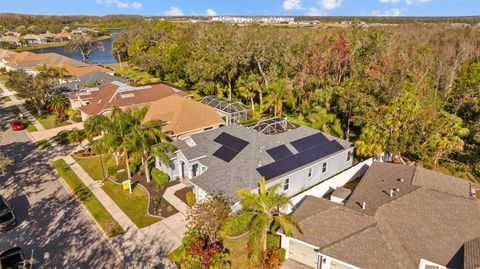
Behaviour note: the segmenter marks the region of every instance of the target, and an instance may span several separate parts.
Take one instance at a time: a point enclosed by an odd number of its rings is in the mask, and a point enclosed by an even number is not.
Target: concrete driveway
[[[0,251],[17,246],[21,247],[27,256],[32,255],[38,261],[33,268],[37,268],[47,262],[46,268],[123,268],[121,259],[112,248],[111,243],[105,240],[91,218],[86,214],[81,206],[62,186],[49,163],[50,159],[56,155],[64,154],[63,149],[59,148],[48,151],[37,150],[24,131],[14,132],[8,130],[1,133],[0,144],[0,152],[14,159],[14,163],[4,176],[0,176],[0,194],[7,198],[14,208],[19,224],[13,229],[5,233],[0,234]],[[0,109],[0,121],[7,122],[9,115],[5,109]],[[43,260],[45,251],[49,257],[48,261]]]

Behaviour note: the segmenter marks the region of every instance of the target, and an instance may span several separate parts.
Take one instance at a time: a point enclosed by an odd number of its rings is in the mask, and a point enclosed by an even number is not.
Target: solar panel
[[[316,133],[318,134],[311,135],[301,139],[291,142],[291,145],[300,152],[319,145],[325,143],[329,141],[322,133]]]
[[[271,179],[303,166],[313,162],[321,159],[344,148],[337,141],[333,140],[326,143],[315,146],[291,156],[274,162],[264,166],[257,168],[257,171],[267,180]]]
[[[281,145],[267,150],[266,152],[276,161],[290,156],[292,155],[292,153],[285,145]]]
[[[224,146],[226,146],[235,151],[239,152],[243,150],[243,149],[250,143],[246,141],[236,137],[224,132],[222,132],[219,136],[214,139],[214,141]]]
[[[225,146],[221,146],[213,155],[222,160],[226,162],[230,162],[238,153],[238,152],[231,149]]]

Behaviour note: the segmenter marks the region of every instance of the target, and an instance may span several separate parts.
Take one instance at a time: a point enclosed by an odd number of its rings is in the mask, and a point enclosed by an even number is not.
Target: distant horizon
[[[375,17],[379,16],[394,17],[468,17],[480,15],[480,1],[476,0],[354,0],[251,0],[234,1],[214,0],[161,0],[86,0],[74,2],[55,0],[0,0],[0,10],[4,13],[31,15],[62,16],[94,16],[117,15],[130,15],[168,17],[225,16],[291,16],[296,17],[301,16],[318,17]]]
[[[403,16],[385,16],[363,15],[328,15],[324,16],[314,15],[254,15],[241,15],[225,14],[212,16],[206,15],[187,15],[177,16],[155,15],[130,14],[116,13],[100,15],[76,14],[63,15],[55,14],[43,14],[23,13],[1,12],[0,11],[0,15],[14,15],[37,16],[58,16],[56,17],[67,16],[75,17],[78,16],[96,17],[117,16],[135,16],[148,17],[171,18],[187,18],[200,17],[204,18],[219,17],[299,17],[332,18],[457,18],[480,17],[480,15],[460,15],[456,16],[448,15],[420,16],[422,15],[412,16],[405,15]]]

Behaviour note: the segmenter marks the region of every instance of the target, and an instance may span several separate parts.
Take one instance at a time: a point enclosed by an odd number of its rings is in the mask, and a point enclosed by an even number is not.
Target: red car
[[[22,122],[17,120],[18,121],[14,121],[10,123],[10,126],[13,131],[15,131],[24,130],[25,128],[25,127]]]

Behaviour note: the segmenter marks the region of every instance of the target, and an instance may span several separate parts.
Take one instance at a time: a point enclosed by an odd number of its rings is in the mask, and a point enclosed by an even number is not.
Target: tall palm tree
[[[120,151],[123,155],[123,159],[126,167],[128,178],[132,176],[131,172],[129,156],[129,150],[131,150],[131,146],[132,144],[129,140],[129,136],[131,129],[135,122],[135,118],[132,114],[130,110],[126,111],[122,111],[119,107],[115,107],[112,109],[110,121],[111,121],[108,132],[106,133],[105,138],[114,150]]]
[[[293,107],[295,104],[295,98],[286,88],[285,81],[281,79],[273,82],[269,85],[268,91],[268,95],[264,99],[266,107],[270,109],[273,107],[274,112],[274,116],[281,116],[283,109],[283,104],[285,103]]]
[[[174,146],[164,140],[166,136],[159,127],[162,125],[162,122],[158,120],[151,120],[140,126],[137,125],[133,127],[129,139],[130,143],[137,144],[132,147],[137,149],[141,157],[142,165],[144,165],[146,178],[147,182],[150,182],[150,178],[149,161],[153,155],[154,156],[158,157],[162,163],[168,166],[170,165],[169,160],[167,153],[175,150]]]
[[[61,95],[53,95],[50,101],[49,107],[55,111],[59,114],[60,121],[62,121],[62,123],[65,119],[65,111],[70,107],[70,103],[68,99],[65,96]]]
[[[249,231],[248,239],[249,257],[252,262],[257,262],[260,255],[267,250],[267,235],[269,230],[273,227],[280,227],[288,236],[292,236],[295,229],[303,233],[303,229],[298,221],[289,215],[280,212],[280,209],[284,208],[292,204],[289,198],[284,194],[279,192],[280,184],[276,184],[268,189],[266,188],[265,179],[261,178],[259,181],[259,189],[258,193],[252,191],[248,189],[241,189],[236,193],[241,199],[242,210],[236,214],[228,218],[224,225],[224,230],[228,232],[236,230],[246,224],[246,227]]]
[[[85,140],[86,136],[84,131],[77,128],[74,128],[68,132],[67,138],[70,142],[75,143],[79,143],[80,147],[82,147],[84,150],[83,143],[81,143]]]

